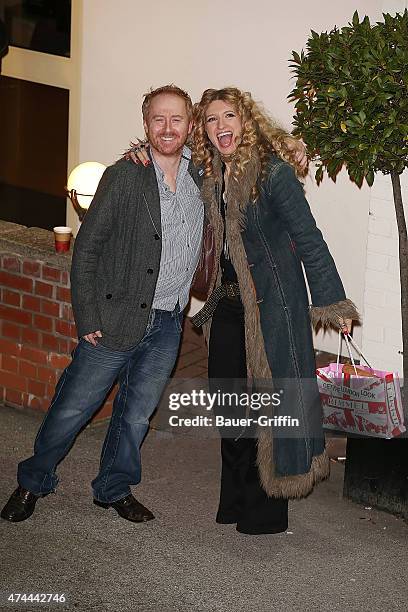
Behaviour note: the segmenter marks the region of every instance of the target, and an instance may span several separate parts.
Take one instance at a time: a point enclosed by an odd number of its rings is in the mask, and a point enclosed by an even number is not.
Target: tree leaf
[[[318,186],[321,182],[323,178],[323,166],[319,166],[315,174],[315,179]]]
[[[358,114],[362,124],[364,124],[364,123],[366,119],[366,115],[364,111],[360,109],[359,114]]]
[[[374,179],[374,174],[373,170],[370,170],[366,175],[366,180],[367,184],[371,187],[373,185]]]
[[[299,55],[296,51],[292,51],[292,53],[294,60],[296,63],[297,64],[301,64],[301,59]]]

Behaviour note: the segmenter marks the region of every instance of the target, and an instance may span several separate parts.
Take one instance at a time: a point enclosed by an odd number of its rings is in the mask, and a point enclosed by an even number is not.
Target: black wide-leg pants
[[[238,532],[250,534],[280,533],[286,530],[288,525],[288,503],[286,499],[268,497],[261,486],[256,462],[257,450],[257,440],[253,437],[230,437],[235,433],[224,431],[221,435],[221,449],[222,463],[220,500],[216,520],[220,523],[236,523]],[[222,385],[220,391],[229,392],[242,390],[247,374],[245,348],[244,313],[242,304],[239,298],[224,298],[218,304],[212,320],[209,348],[209,362],[208,373],[210,380],[210,387],[214,393]],[[238,408],[239,416],[243,416]]]

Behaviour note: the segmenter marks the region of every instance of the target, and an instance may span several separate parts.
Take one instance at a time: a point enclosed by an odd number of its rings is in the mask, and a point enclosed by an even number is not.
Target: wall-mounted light
[[[67,188],[68,194],[81,222],[94,196],[102,175],[106,168],[106,166],[98,162],[84,162],[74,168],[68,177]]]

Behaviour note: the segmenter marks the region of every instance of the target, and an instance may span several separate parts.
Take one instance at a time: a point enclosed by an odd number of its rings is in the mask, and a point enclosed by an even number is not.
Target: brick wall
[[[391,181],[390,177],[378,173],[371,191],[367,248],[367,262],[365,276],[363,332],[362,349],[371,363],[377,368],[389,370],[395,370],[402,374],[402,341],[398,241],[398,233],[393,198]],[[406,171],[401,177],[402,191],[405,208],[405,213],[408,221],[408,174]]]
[[[77,342],[70,300],[69,272],[50,265],[40,260],[28,259],[22,256],[2,254],[0,272],[0,403],[13,406],[26,407],[46,411],[53,396],[55,385],[63,370],[70,363],[70,354]],[[113,392],[109,398],[96,418],[106,417],[111,413]]]

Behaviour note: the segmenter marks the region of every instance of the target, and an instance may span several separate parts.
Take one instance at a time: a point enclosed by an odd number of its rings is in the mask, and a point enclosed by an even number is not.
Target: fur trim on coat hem
[[[357,322],[360,322],[360,316],[354,303],[350,299],[346,299],[326,306],[311,306],[310,311],[310,316],[313,327],[316,327],[320,325],[324,328],[333,327],[337,329],[339,328],[339,317],[346,319],[351,319]]]
[[[330,461],[326,451],[319,455],[313,457],[311,467],[309,472],[303,474],[279,477],[274,476],[271,470],[271,451],[270,432],[264,430],[259,433],[257,460],[261,484],[267,495],[270,497],[293,499],[305,497],[311,493],[315,485],[329,477],[330,473]]]

